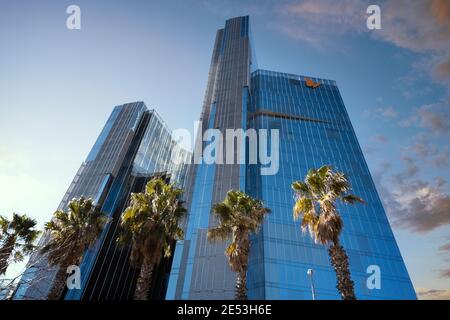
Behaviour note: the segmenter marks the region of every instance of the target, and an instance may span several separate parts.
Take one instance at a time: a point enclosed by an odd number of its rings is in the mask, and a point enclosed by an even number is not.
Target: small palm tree
[[[148,295],[151,285],[153,269],[158,265],[163,255],[168,258],[172,252],[172,246],[175,240],[179,240],[183,238],[183,231],[179,226],[179,222],[186,212],[181,200],[182,190],[160,178],[154,178],[148,182],[144,193],[132,193],[131,196],[130,204],[123,213],[121,223],[122,231],[118,238],[118,242],[123,245],[131,244],[131,251],[130,260],[133,265],[140,267],[140,273],[138,278],[134,295],[134,300],[147,300]]]
[[[50,300],[59,300],[64,289],[65,283],[67,276],[67,268],[72,265],[78,265],[81,261],[85,252],[88,248],[93,246],[100,235],[108,219],[93,203],[92,199],[81,198],[71,200],[68,205],[68,212],[60,210],[55,212],[52,220],[45,225],[45,230],[50,233],[50,240],[41,250],[42,253],[47,253],[50,266],[58,266],[59,268],[51,290],[47,298]]]
[[[0,215],[0,275],[4,275],[9,265],[10,261],[15,262],[23,261],[24,257],[32,253],[36,249],[34,243],[41,232],[35,229],[36,225],[36,221],[23,214],[23,215],[14,213],[11,221]]]
[[[296,196],[296,201],[293,214],[295,220],[301,219],[301,226],[303,231],[308,230],[316,243],[326,245],[330,244],[329,253],[331,263],[335,270],[337,278],[337,288],[344,300],[355,300],[354,285],[350,274],[348,257],[344,249],[340,244],[339,239],[343,226],[343,221],[339,213],[336,208],[336,202],[339,200],[345,203],[352,204],[359,202],[363,203],[362,199],[352,194],[347,193],[351,190],[350,183],[345,175],[341,172],[336,172],[329,166],[323,166],[318,169],[311,169],[305,178],[304,182],[299,181],[293,182],[292,187]]]
[[[264,207],[262,201],[253,198],[243,192],[235,190],[229,190],[224,201],[213,206],[213,212],[219,220],[217,226],[209,230],[207,236],[210,241],[216,241],[218,240],[225,241],[230,238],[232,240],[225,250],[225,254],[228,259],[231,269],[237,274],[235,299],[239,300],[247,300],[247,288],[246,283],[248,262],[250,247],[250,242],[249,237],[250,233],[256,233],[261,225],[266,214],[270,212],[270,209]]]

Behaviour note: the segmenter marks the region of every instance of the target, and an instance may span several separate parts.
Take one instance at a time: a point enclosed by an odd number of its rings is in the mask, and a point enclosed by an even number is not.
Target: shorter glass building
[[[66,300],[89,299],[131,299],[138,271],[129,264],[129,248],[120,248],[116,246],[116,241],[121,214],[128,204],[130,192],[141,192],[147,181],[156,175],[161,176],[183,188],[187,168],[186,164],[191,154],[176,144],[170,131],[155,110],[148,110],[143,102],[134,102],[115,107],[90,152],[78,171],[61,202],[58,209],[66,210],[69,200],[81,196],[94,199],[97,206],[111,218],[95,246],[87,251],[80,266],[81,280],[81,289],[72,289],[64,293]],[[15,299],[46,299],[58,269],[49,267],[44,255],[37,253],[32,256],[15,295]],[[166,258],[155,272],[156,276],[154,290],[151,297],[159,298],[165,294],[169,261]],[[48,240],[48,235],[44,235],[40,241],[42,247]]]

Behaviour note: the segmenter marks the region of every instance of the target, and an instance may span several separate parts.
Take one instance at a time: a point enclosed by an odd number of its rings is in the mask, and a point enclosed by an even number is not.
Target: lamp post
[[[313,269],[308,269],[307,272],[308,278],[309,276],[311,286],[312,298],[314,300],[316,300],[315,289],[313,279]]]

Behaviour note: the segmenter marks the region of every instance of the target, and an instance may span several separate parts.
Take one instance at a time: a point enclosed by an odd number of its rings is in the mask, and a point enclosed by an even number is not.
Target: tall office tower
[[[117,236],[120,217],[128,202],[130,192],[141,192],[148,179],[156,175],[161,176],[181,186],[183,185],[186,167],[184,158],[190,158],[190,154],[177,146],[169,130],[154,110],[148,110],[143,102],[135,102],[115,107],[88,156],[79,169],[58,208],[66,211],[69,200],[82,196],[93,199],[96,205],[111,218],[95,246],[87,251],[80,266],[81,280],[81,289],[68,290],[64,295],[66,299],[123,299],[132,298],[138,270],[130,266],[129,261],[130,247],[117,247],[115,240]],[[15,299],[46,299],[57,271],[56,267],[50,269],[44,255],[36,254],[31,258],[26,271],[15,295]],[[156,274],[152,296],[157,298],[165,294],[169,261],[164,260]],[[40,245],[45,244],[48,240],[48,235],[41,239]]]
[[[245,189],[245,166],[237,164],[207,164],[199,158],[195,157],[200,152],[194,152],[194,165],[187,180],[187,201],[188,217],[185,227],[185,240],[177,243],[167,295],[167,299],[230,299],[234,297],[235,274],[229,270],[228,264],[223,254],[225,248],[223,244],[209,244],[206,237],[208,228],[215,224],[214,219],[210,219],[211,206],[225,197],[227,191],[231,189]],[[206,146],[201,139],[207,129],[218,129],[223,132],[228,129],[245,127],[248,90],[250,80],[251,50],[249,36],[249,17],[238,17],[226,21],[225,28],[217,31],[209,73],[208,82],[200,121],[202,126],[196,141],[196,151]]]
[[[294,202],[291,182],[303,179],[309,169],[328,164],[348,174],[354,192],[366,201],[365,205],[337,206],[344,219],[344,228],[341,240],[348,253],[357,297],[361,299],[416,299],[415,293],[383,208],[335,81],[261,70],[250,72],[252,65],[248,16],[227,20],[225,27],[217,32],[202,115],[203,134],[207,128],[232,129],[276,129],[279,134],[279,168],[275,174],[261,175],[261,165],[198,164],[188,177],[188,186],[192,186],[187,194],[189,215],[186,224],[185,240],[177,242],[166,299],[230,299],[234,297],[235,275],[230,269],[224,254],[225,245],[209,244],[206,236],[208,228],[217,224],[211,213],[211,205],[222,200],[229,189],[240,189],[263,201],[272,211],[266,219],[259,233],[252,237],[248,274],[248,294],[250,299],[311,299],[311,281],[314,282],[316,299],[339,299],[334,271],[329,262],[326,247],[314,243],[307,234],[302,234],[299,223],[292,220],[292,209]],[[381,271],[381,289],[368,289],[368,270]],[[312,279],[308,277],[307,269],[313,269]],[[197,147],[204,147],[199,136]]]

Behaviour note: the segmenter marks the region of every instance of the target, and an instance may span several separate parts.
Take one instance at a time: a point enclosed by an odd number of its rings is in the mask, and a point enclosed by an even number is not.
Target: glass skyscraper
[[[210,129],[278,129],[280,140],[279,171],[273,175],[260,175],[261,165],[223,164],[205,164],[197,160],[187,179],[187,200],[189,215],[185,225],[185,240],[177,242],[166,299],[233,299],[236,274],[232,272],[224,255],[225,244],[212,244],[207,241],[207,230],[217,223],[211,214],[212,204],[223,200],[228,189],[240,189],[263,201],[272,210],[258,234],[252,237],[248,276],[248,294],[250,299],[312,299],[310,281],[306,271],[312,268],[317,299],[339,299],[334,271],[329,262],[326,247],[315,244],[307,234],[302,234],[298,223],[293,221],[292,210],[294,203],[291,182],[303,179],[309,169],[328,164],[348,174],[355,193],[366,201],[366,205],[337,206],[345,221],[341,241],[348,254],[357,297],[361,299],[416,299],[415,293],[360,147],[335,81],[256,69],[251,47],[248,16],[229,19],[223,29],[218,30],[215,41],[201,120],[204,132]],[[367,267],[377,265],[381,272],[381,288],[369,290]],[[200,134],[195,147],[204,147]]]
[[[81,165],[58,208],[66,211],[69,200],[82,196],[92,199],[111,219],[94,247],[85,252],[80,268],[81,280],[81,289],[73,289],[64,294],[65,299],[131,299],[139,270],[131,267],[129,263],[130,248],[116,247],[116,241],[121,213],[127,207],[130,192],[141,192],[146,182],[155,175],[162,176],[182,187],[187,168],[186,163],[190,157],[190,153],[179,147],[172,137],[171,132],[154,110],[148,110],[143,102],[134,102],[115,107],[86,159]],[[57,271],[56,267],[50,269],[44,255],[37,253],[29,259],[31,260],[15,295],[15,299],[46,299]],[[166,258],[155,272],[156,276],[152,297],[161,298],[165,293],[170,263]],[[44,235],[40,241],[42,247],[48,240],[48,235]]]
[[[229,189],[245,189],[246,177],[246,166],[239,164],[206,164],[195,157],[198,152],[194,152],[194,164],[187,179],[186,203],[188,211],[188,217],[185,227],[185,239],[177,243],[168,288],[167,299],[230,299],[234,298],[235,274],[229,270],[228,263],[224,255],[225,244],[212,244],[207,241],[207,230],[216,223],[211,217],[211,210],[212,204],[222,201]],[[217,30],[209,74],[208,81],[201,118],[202,132],[199,131],[195,148],[204,148],[206,144],[201,142],[206,129],[220,129],[223,133],[227,129],[246,128],[246,121],[247,103],[249,96],[250,76],[252,60],[249,33],[249,17],[240,17],[228,20],[224,29]]]

